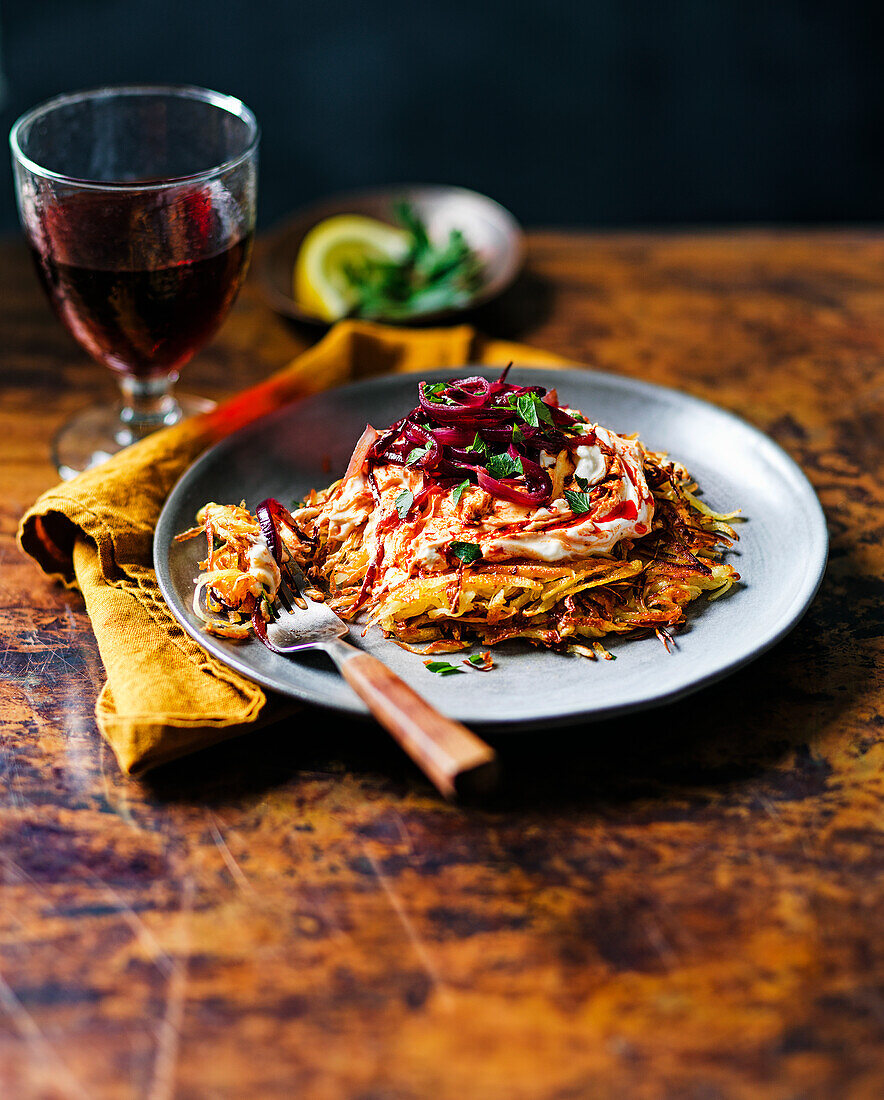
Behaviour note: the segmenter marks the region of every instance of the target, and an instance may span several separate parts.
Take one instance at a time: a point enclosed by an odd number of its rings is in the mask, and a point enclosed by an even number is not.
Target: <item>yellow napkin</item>
[[[267,412],[313,392],[374,375],[472,364],[563,365],[562,358],[517,344],[483,338],[468,326],[439,329],[403,329],[345,320],[278,374],[204,415],[159,432],[125,450],[101,466],[45,493],[23,517],[19,531],[19,545],[50,575],[82,591],[108,678],[96,705],[96,721],[125,772],[139,772],[275,719],[293,708],[283,700],[267,697],[261,688],[214,659],[179,627],[162,599],[152,566],[152,546],[155,524],[168,493],[184,470],[210,445]]]

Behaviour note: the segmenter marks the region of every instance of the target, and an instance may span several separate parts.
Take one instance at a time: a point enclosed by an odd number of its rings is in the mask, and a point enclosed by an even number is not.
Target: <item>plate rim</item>
[[[828,562],[829,540],[825,514],[814,487],[798,463],[766,433],[734,412],[678,389],[591,367],[569,367],[558,364],[516,367],[537,376],[546,373],[591,375],[609,386],[635,394],[674,399],[732,422],[741,430],[747,430],[765,445],[803,488],[805,498],[815,506],[807,516],[814,553],[806,558],[806,567],[798,591],[784,615],[749,652],[741,651],[707,674],[667,690],[652,691],[638,698],[600,707],[579,707],[538,718],[463,719],[477,728],[510,732],[573,725],[583,722],[593,722],[674,703],[740,670],[770,650],[796,627],[810,607],[822,582]],[[439,374],[463,375],[464,371],[498,373],[501,368],[482,364],[467,364],[455,367],[441,367],[364,379],[313,393],[267,413],[209,447],[184,470],[168,494],[153,534],[153,560],[158,584],[166,606],[180,627],[207,652],[251,681],[271,691],[353,717],[368,718],[368,711],[360,701],[331,700],[312,688],[280,684],[221,647],[182,612],[190,603],[183,599],[179,610],[178,593],[173,583],[168,553],[175,533],[171,528],[176,501],[202,469],[235,445],[239,437],[253,431],[264,422],[301,403],[333,393],[347,396],[369,390],[392,388],[411,378],[416,382]]]

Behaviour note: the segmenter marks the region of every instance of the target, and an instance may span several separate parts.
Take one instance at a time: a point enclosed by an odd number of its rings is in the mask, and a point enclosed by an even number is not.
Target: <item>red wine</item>
[[[174,204],[151,198],[149,193],[125,204],[85,195],[70,199],[43,214],[37,232],[28,235],[39,276],[59,317],[78,342],[96,359],[117,371],[142,377],[167,374],[187,362],[218,328],[238,292],[248,264],[253,234],[243,235],[228,225],[223,199],[205,188],[177,198]]]
[[[58,315],[71,333],[92,356],[112,369],[142,377],[154,374],[165,374],[182,366],[215,332],[239,289],[251,246],[251,235],[210,258],[141,270],[104,270],[59,263],[32,248],[38,271]]]

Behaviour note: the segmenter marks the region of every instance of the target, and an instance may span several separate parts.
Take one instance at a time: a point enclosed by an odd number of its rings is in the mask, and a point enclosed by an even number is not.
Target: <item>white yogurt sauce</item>
[[[606,514],[615,509],[618,504],[633,503],[637,513],[634,519],[623,517],[600,519],[590,513],[580,522],[566,528],[548,531],[532,530],[483,542],[484,556],[491,561],[520,556],[550,562],[554,562],[607,553],[623,538],[640,537],[650,530],[654,512],[653,498],[643,474],[639,444],[597,426],[596,432],[599,439],[619,455],[626,474],[621,478],[616,503],[606,505]],[[577,448],[577,473],[588,481],[598,481],[608,471],[605,456],[597,446]],[[534,528],[540,527],[547,509],[540,509],[530,526]],[[556,512],[560,512],[561,505],[558,500],[551,503]],[[580,473],[581,464],[586,473]]]
[[[644,478],[639,444],[596,426],[597,439],[618,455],[626,475],[621,478],[616,499],[606,498],[605,515],[616,509],[618,504],[634,503],[637,517],[598,518],[591,513],[574,517],[575,522],[566,528],[546,529],[548,525],[566,519],[572,512],[570,505],[561,497],[532,512],[525,510],[526,525],[519,533],[494,538],[495,529],[511,525],[512,517],[487,515],[479,521],[473,537],[481,545],[484,559],[490,562],[522,557],[553,563],[607,553],[623,538],[644,536],[650,530],[654,512],[653,497]],[[326,515],[336,537],[343,538],[362,525],[370,512],[362,537],[364,547],[374,547],[377,538],[376,529],[382,510],[374,506],[365,476],[357,473],[340,486],[338,497],[330,501]],[[448,566],[443,550],[453,538],[450,522],[441,530],[432,524],[412,531],[404,545],[398,532],[385,536],[392,543],[387,550],[398,557],[405,578],[417,570],[431,572]],[[609,472],[609,458],[598,445],[580,445],[575,452],[577,476],[594,486]],[[382,489],[386,500],[391,489],[416,491],[420,475],[392,464],[384,469]],[[541,464],[545,467],[555,465],[556,457],[541,453]],[[385,580],[388,586],[394,572],[399,578],[400,570],[395,568]]]
[[[365,521],[366,509],[366,498],[370,496],[367,481],[363,475],[357,473],[341,485],[339,497],[331,501],[327,513],[330,527],[337,528],[336,537],[345,538]]]
[[[446,564],[445,558],[438,552],[450,543],[451,537],[447,532],[440,537],[432,538],[419,537],[414,543],[411,568],[419,567],[429,569],[441,567]]]
[[[575,471],[575,476],[586,481],[592,486],[603,478],[607,472],[607,464],[606,459],[598,445],[582,445],[577,447],[576,452],[578,460]]]
[[[267,589],[271,596],[275,594],[279,586],[281,578],[279,569],[264,537],[259,536],[257,541],[250,548],[247,555],[249,564],[248,573]]]

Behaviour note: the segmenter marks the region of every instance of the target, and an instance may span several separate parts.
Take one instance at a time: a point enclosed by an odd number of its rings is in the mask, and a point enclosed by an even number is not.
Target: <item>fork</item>
[[[368,653],[343,640],[349,629],[344,621],[326,605],[306,597],[307,581],[296,562],[288,562],[281,569],[282,581],[278,590],[279,603],[273,609],[277,617],[266,625],[267,638],[276,652],[287,655],[310,649],[322,649],[329,655],[348,684],[365,703],[374,717],[385,727],[446,798],[485,793],[494,787],[497,776],[497,762],[494,750],[463,725],[441,714],[384,664]]]

